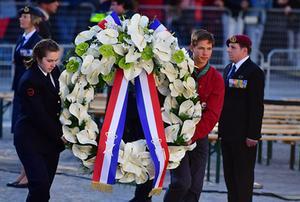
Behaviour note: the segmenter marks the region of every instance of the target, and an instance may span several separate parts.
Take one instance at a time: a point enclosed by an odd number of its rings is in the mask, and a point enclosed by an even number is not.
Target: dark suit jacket
[[[232,79],[236,79],[243,80],[244,84],[239,83],[239,84],[230,87],[227,83],[225,89],[225,94],[224,103],[221,115],[219,122],[219,136],[222,140],[235,141],[243,141],[247,138],[258,140],[261,136],[261,130],[262,120],[264,108],[263,102],[264,94],[264,72],[254,63],[249,58],[244,62],[233,76]],[[229,64],[224,71],[224,80],[226,80],[226,77],[230,69],[232,64]]]
[[[60,73],[57,67],[51,72],[56,85],[56,89],[52,84],[40,70],[36,64],[25,72],[21,78],[17,91],[17,95],[20,101],[20,113],[15,126],[14,144],[18,147],[26,150],[27,147],[34,148],[37,152],[46,153],[54,153],[62,151],[64,148],[63,142],[60,138],[62,135],[62,127],[59,120],[59,115],[61,107],[59,94],[59,84],[58,80]]]
[[[13,79],[12,89],[15,91],[17,90],[18,83],[21,77],[25,71],[26,69],[24,61],[29,60],[32,55],[32,50],[35,45],[42,39],[38,34],[38,32],[35,32],[29,39],[26,44],[24,44],[19,50],[15,49],[14,56],[15,69],[15,73]],[[16,46],[17,48],[20,44],[22,37],[23,36],[20,36],[17,42]]]

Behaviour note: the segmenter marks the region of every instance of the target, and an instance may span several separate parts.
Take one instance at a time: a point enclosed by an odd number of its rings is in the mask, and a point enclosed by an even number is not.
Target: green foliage
[[[130,69],[133,65],[133,63],[126,63],[125,61],[125,57],[123,57],[119,60],[118,65],[119,67],[125,70]]]
[[[74,59],[72,60],[71,60],[67,63],[66,68],[67,71],[71,73],[73,73],[77,71],[79,67],[79,62]]]
[[[182,50],[179,50],[175,52],[172,56],[172,60],[177,64],[179,64],[184,61],[185,58],[184,53]]]
[[[78,44],[75,49],[75,51],[78,56],[82,56],[87,50],[89,48],[89,44],[85,42]]]
[[[113,46],[111,45],[106,44],[101,46],[100,46],[99,50],[100,54],[104,57],[108,57],[115,56],[115,51],[114,53]]]
[[[151,60],[153,58],[154,54],[151,47],[148,45],[144,48],[144,49],[142,53],[141,54],[141,58],[146,61]]]

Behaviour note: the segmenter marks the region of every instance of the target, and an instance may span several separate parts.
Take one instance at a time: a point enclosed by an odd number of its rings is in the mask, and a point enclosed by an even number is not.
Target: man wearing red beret
[[[219,137],[221,140],[221,145],[223,157],[223,162],[224,176],[228,192],[228,202],[251,202],[252,200],[254,177],[254,172],[257,150],[257,143],[261,136],[261,129],[263,113],[264,83],[264,73],[259,66],[252,61],[249,57],[251,50],[251,41],[249,37],[245,35],[234,35],[226,41],[227,51],[232,62],[226,66],[223,76],[225,83],[225,92],[224,103],[219,123]]]

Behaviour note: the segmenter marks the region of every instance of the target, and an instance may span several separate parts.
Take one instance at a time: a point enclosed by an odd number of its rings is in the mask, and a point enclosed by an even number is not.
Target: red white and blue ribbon
[[[112,90],[102,128],[100,133],[100,137],[97,154],[94,167],[93,180],[93,185],[94,187],[103,191],[111,191],[112,189],[111,185],[115,183],[115,180],[120,144],[123,135],[126,116],[128,82],[124,76],[123,70],[118,68],[115,77]],[[169,158],[168,147],[166,141],[158,96],[153,74],[147,75],[145,71],[143,71],[135,80],[135,84],[137,104],[139,114],[146,140],[155,168],[155,176],[153,185],[153,189],[150,194],[151,195],[160,193],[163,183]],[[115,12],[111,14],[98,24],[102,29],[106,29],[106,23],[110,22],[121,26],[121,22]],[[151,29],[158,30],[167,30],[164,26],[160,24],[158,20],[155,20],[150,26]]]
[[[98,188],[104,191],[108,191],[111,189],[105,184],[115,184],[115,179],[120,143],[123,135],[124,129],[126,116],[127,100],[128,92],[127,94],[128,83],[123,74],[123,70],[117,69],[109,102],[107,107],[106,114],[100,134],[100,138],[98,148],[98,150],[95,162],[93,177],[93,185],[97,186],[99,184]]]
[[[155,170],[155,176],[153,184],[153,191],[150,195],[158,193],[161,191],[164,179],[169,158],[168,146],[166,142],[164,128],[161,113],[160,105],[154,78],[153,74],[147,75],[144,69],[141,74],[135,80],[135,84],[137,105],[138,111],[147,144],[151,156],[154,164]]]
[[[104,29],[106,28],[106,24],[108,23],[115,24],[121,26],[121,22],[117,14],[118,13],[112,12],[111,14],[105,17],[105,19],[99,22],[98,25],[100,28]]]

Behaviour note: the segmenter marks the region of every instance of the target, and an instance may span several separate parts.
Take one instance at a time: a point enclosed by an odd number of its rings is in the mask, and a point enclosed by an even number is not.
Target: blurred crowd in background
[[[277,48],[300,49],[300,9],[300,0],[150,0],[125,0],[128,9],[147,15],[150,19],[157,18],[172,32],[179,38],[180,45],[184,46],[188,46],[190,42],[189,37],[193,29],[203,28],[215,34],[216,42],[216,47],[225,47],[225,40],[233,34],[242,33],[249,35],[254,42],[251,58],[258,63],[260,51],[265,57],[271,49]],[[70,44],[78,33],[83,30],[103,19],[112,8],[111,0],[59,0],[57,11],[50,18],[52,38],[62,44]],[[8,1],[0,0],[0,44],[15,44],[18,36],[21,31],[19,25],[18,9],[26,5],[33,5],[38,2],[35,0],[10,0]],[[298,65],[294,55],[291,53],[288,58],[293,65]],[[227,60],[223,58],[222,64],[227,64]]]

